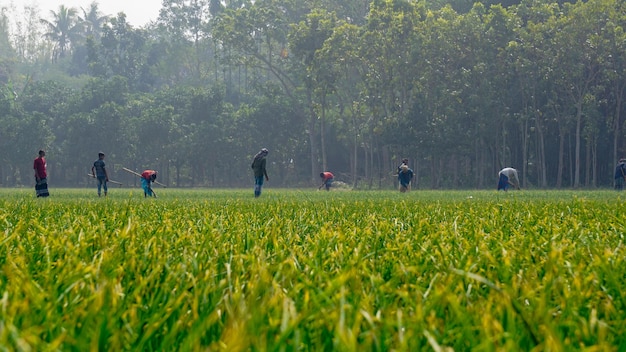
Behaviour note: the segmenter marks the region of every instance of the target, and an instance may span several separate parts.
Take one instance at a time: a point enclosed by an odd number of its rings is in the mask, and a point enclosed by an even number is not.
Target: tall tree
[[[312,103],[315,108],[315,112],[310,114],[309,125],[309,130],[313,131],[317,130],[316,125],[319,120],[321,155],[321,168],[327,171],[326,138],[326,115],[329,96],[335,92],[336,74],[333,69],[332,62],[324,59],[320,52],[325,42],[332,34],[337,24],[337,20],[334,14],[321,10],[316,10],[307,15],[306,19],[293,26],[289,36],[290,48],[294,56],[300,58],[304,65],[302,79]]]
[[[455,154],[460,150],[467,149],[467,144],[459,147],[460,143],[467,143],[467,138],[462,137],[463,127],[459,125],[458,118],[465,110],[461,108],[460,94],[463,90],[464,81],[460,74],[466,66],[462,63],[464,56],[468,54],[471,48],[463,48],[455,38],[463,37],[460,27],[461,17],[451,7],[445,7],[439,11],[429,13],[424,22],[422,38],[423,44],[423,51],[419,68],[421,72],[419,101],[416,105],[412,114],[416,127],[418,141],[420,149],[429,165],[429,176],[431,188],[438,188],[445,177],[443,173],[444,161],[449,160],[451,154]]]
[[[365,98],[362,92],[364,88],[364,74],[366,67],[360,55],[361,37],[361,29],[356,25],[340,22],[334,29],[331,36],[325,42],[319,53],[320,59],[330,64],[329,74],[334,75],[334,98],[337,102],[339,119],[335,124],[339,130],[339,138],[343,138],[351,151],[350,160],[350,174],[352,178],[351,183],[354,188],[358,187],[358,170],[360,166],[358,155],[370,117],[366,110]]]
[[[14,50],[10,42],[9,21],[5,11],[0,8],[0,86],[9,82],[15,65],[17,62],[17,58]]]
[[[612,147],[613,161],[617,161],[626,151],[626,145],[624,145],[624,131],[623,126],[625,102],[626,98],[626,64],[626,5],[623,1],[609,0],[605,0],[601,2],[606,4],[606,13],[608,21],[604,25],[598,33],[597,41],[601,51],[607,54],[598,57],[602,67],[600,71],[602,75],[602,81],[604,86],[606,99],[608,106],[608,110],[606,115],[607,125],[613,133],[612,138],[613,143]]]
[[[58,11],[51,10],[50,12],[51,20],[41,19],[41,23],[46,26],[46,31],[44,35],[55,43],[55,48],[53,54],[53,59],[64,58],[72,46],[72,42],[77,41],[83,33],[82,24],[79,20],[77,10],[74,8],[68,8],[63,5],[59,5]]]
[[[169,56],[172,60],[167,65],[178,67],[176,71],[171,72],[176,75],[176,80],[198,85],[204,84],[211,71],[212,63],[212,57],[208,54],[213,50],[209,30],[209,20],[212,16],[211,9],[219,14],[220,10],[215,8],[216,4],[206,0],[164,0],[159,15],[157,22],[161,35],[159,39],[168,49]]]
[[[87,39],[88,55],[88,63],[92,75],[103,78],[115,75],[125,77],[128,81],[130,88],[141,92],[148,91],[153,88],[153,68],[158,62],[148,62],[149,38],[146,30],[132,27],[127,21],[125,13],[119,13],[117,17],[109,20],[103,27],[103,34],[99,43],[92,38]]]
[[[82,16],[78,18],[81,20],[84,26],[84,36],[87,37],[91,36],[96,39],[100,39],[102,32],[103,25],[105,24],[109,17],[109,16],[102,14],[99,8],[99,3],[95,2],[90,3],[87,9],[81,7]]]
[[[516,18],[522,23],[515,30],[517,40],[509,42],[506,51],[512,60],[511,67],[517,87],[512,93],[517,91],[519,106],[517,110],[513,110],[521,129],[528,132],[534,143],[534,150],[526,152],[535,156],[528,157],[525,164],[532,164],[538,187],[548,188],[548,178],[546,136],[548,132],[548,118],[550,114],[547,108],[547,92],[550,88],[549,73],[551,71],[552,55],[550,39],[550,28],[559,10],[557,4],[549,3],[534,2],[528,4],[524,3],[515,9]],[[524,188],[528,181],[528,173],[523,173]],[[527,148],[528,140],[524,139],[522,147]]]
[[[415,80],[419,75],[413,58],[421,43],[416,30],[422,18],[423,4],[410,2],[402,0],[374,0],[370,7],[370,14],[362,34],[363,43],[360,48],[366,67],[364,74],[365,92],[367,106],[372,118],[368,131],[370,139],[367,143],[369,159],[369,168],[366,168],[366,175],[372,188],[374,179],[382,180],[387,168],[392,165],[388,157],[386,160],[374,160],[375,155],[387,155],[383,149],[381,136],[385,125],[392,124],[396,119],[405,119],[413,103]]]
[[[576,109],[572,112],[571,121],[574,125],[575,144],[574,149],[574,169],[572,186],[576,188],[581,184],[580,178],[582,161],[581,157],[582,135],[584,119],[584,105],[597,82],[600,71],[598,56],[604,54],[598,52],[597,44],[593,39],[593,33],[599,33],[605,22],[604,8],[600,7],[598,1],[594,1],[576,6],[569,4],[564,5],[564,14],[557,23],[557,29],[554,42],[556,51],[555,50],[554,80],[564,106],[570,106]]]
[[[264,81],[274,81],[282,88],[284,93],[291,102],[298,121],[304,122],[314,120],[315,112],[312,98],[311,90],[301,89],[301,76],[306,70],[302,57],[291,56],[287,50],[288,34],[290,27],[290,23],[299,23],[307,12],[301,8],[306,4],[300,1],[290,1],[282,4],[272,0],[263,0],[237,9],[227,8],[214,22],[214,32],[215,37],[223,47],[228,49],[225,53],[224,62],[236,65],[243,64],[255,71],[254,78],[258,83],[259,88],[265,88]],[[316,170],[319,170],[318,155],[319,145],[317,138],[316,128],[310,124],[299,127],[308,132],[311,160],[311,179],[316,179]]]
[[[10,40],[13,47],[18,58],[27,64],[46,62],[52,58],[53,47],[43,34],[44,32],[39,10],[36,6],[31,6],[25,5],[21,10],[14,7],[6,8],[3,7],[3,13],[6,13],[10,22]]]

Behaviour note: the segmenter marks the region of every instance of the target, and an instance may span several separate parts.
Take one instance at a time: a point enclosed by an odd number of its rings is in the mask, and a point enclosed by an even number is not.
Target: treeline
[[[509,166],[519,169],[523,188],[610,187],[616,160],[626,154],[623,123],[626,82],[626,6],[623,0],[596,0],[577,3],[531,0],[503,4],[393,0],[301,0],[273,1],[163,0],[158,20],[139,28],[127,23],[124,13],[105,17],[94,2],[88,9],[60,8],[47,16],[29,7],[20,18],[12,8],[3,8],[0,18],[0,187],[32,184],[32,161],[40,148],[47,151],[51,185],[72,186],[89,184],[85,174],[102,150],[114,176],[124,178],[121,167],[159,169],[163,181],[173,186],[239,187],[251,184],[250,158],[262,147],[269,148],[268,167],[273,186],[304,186],[317,183],[320,170],[334,171],[338,179],[358,188],[391,188],[400,158],[409,157],[420,188],[494,188],[498,169]]]

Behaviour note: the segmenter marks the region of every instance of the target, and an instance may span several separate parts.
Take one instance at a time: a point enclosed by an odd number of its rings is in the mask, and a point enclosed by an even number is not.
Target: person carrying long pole
[[[151,170],[146,170],[142,172],[141,177],[141,181],[142,187],[144,191],[144,197],[157,197],[156,193],[152,190],[151,183],[155,182],[155,181],[157,177],[157,171]]]
[[[104,196],[107,197],[108,189],[107,182],[109,182],[109,179],[104,160],[105,156],[104,152],[98,152],[98,158],[93,164],[91,171],[93,177],[97,178],[98,183],[97,188],[98,197],[102,196],[101,195],[101,189],[105,190],[104,191]]]

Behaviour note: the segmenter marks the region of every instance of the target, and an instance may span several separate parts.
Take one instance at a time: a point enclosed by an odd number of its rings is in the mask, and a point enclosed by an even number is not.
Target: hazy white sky
[[[100,10],[103,15],[115,16],[120,12],[124,12],[127,17],[127,22],[136,27],[140,27],[152,20],[156,20],[158,16],[161,6],[162,0],[96,0]],[[42,17],[48,18],[50,9],[56,11],[61,4],[67,7],[74,7],[82,14],[80,7],[87,9],[94,0],[12,0],[17,7],[23,7],[23,5],[28,5],[37,4]],[[7,0],[2,0],[0,3],[7,4]]]

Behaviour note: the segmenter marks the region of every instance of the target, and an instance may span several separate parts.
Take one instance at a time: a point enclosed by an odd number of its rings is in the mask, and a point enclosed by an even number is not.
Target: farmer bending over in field
[[[496,190],[502,190],[507,191],[510,185],[519,190],[520,188],[519,184],[519,180],[517,170],[513,168],[508,167],[503,169],[498,173],[499,177],[498,185]]]
[[[255,180],[254,195],[256,199],[261,195],[262,185],[263,187],[264,176],[266,181],[270,181],[269,180],[266,169],[266,157],[269,153],[266,148],[262,148],[254,157],[251,166],[253,170]]]
[[[146,170],[142,172],[141,177],[141,181],[142,187],[144,191],[144,197],[150,196],[150,197],[154,196],[156,199],[156,195],[153,191],[151,187],[151,183],[155,182],[157,177],[157,172],[153,170]]]
[[[332,185],[334,179],[334,175],[330,172],[326,171],[328,172],[322,172],[321,171],[320,176],[322,179],[322,183],[318,188],[318,190],[325,186],[327,192],[328,191]]]

